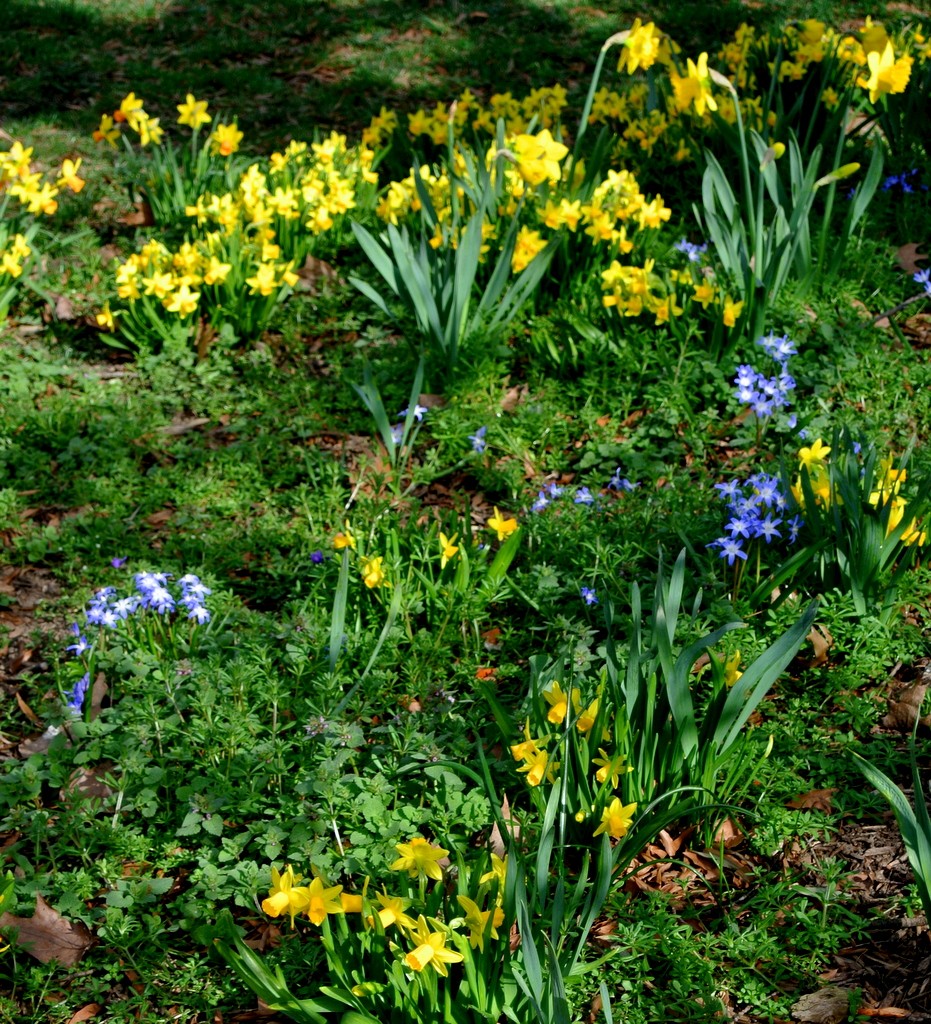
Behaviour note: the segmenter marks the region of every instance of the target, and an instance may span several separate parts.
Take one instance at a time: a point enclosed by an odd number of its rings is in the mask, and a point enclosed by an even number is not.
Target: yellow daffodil
[[[618,754],[611,756],[603,749],[599,747],[598,752],[599,756],[594,758],[592,763],[599,766],[598,770],[595,775],[596,780],[599,784],[603,784],[610,778],[612,788],[617,788],[621,774],[632,772],[632,767],[624,764],[625,758],[623,754]]]
[[[449,851],[433,845],[421,837],[414,837],[407,843],[396,844],[396,849],[401,855],[391,866],[391,870],[398,871],[407,871],[411,878],[427,877],[440,882],[443,876],[442,869],[438,862],[448,856]]]
[[[406,931],[413,931],[416,927],[416,922],[405,912],[410,905],[410,900],[381,893],[377,893],[376,898],[382,908],[377,913],[383,929],[386,930],[394,924]],[[374,918],[369,918],[367,923],[371,927],[374,922]]]
[[[366,558],[363,562],[361,568],[361,572],[365,586],[370,589],[373,589],[391,585],[384,572],[383,567],[383,557],[377,556]]]
[[[708,68],[708,54],[704,52],[699,55],[697,63],[687,58],[687,74],[683,77],[673,74],[671,78],[678,109],[684,111],[693,105],[698,116],[704,116],[706,110],[717,111],[717,105],[711,90],[711,79]]]
[[[518,529],[518,523],[516,519],[507,519],[503,517],[496,506],[494,508],[494,516],[487,521],[487,528],[496,532],[498,540],[503,542],[507,537]]]
[[[538,231],[533,231],[523,224],[519,231],[514,246],[511,262],[512,273],[521,273],[546,246],[546,241]]]
[[[581,698],[581,691],[577,688],[573,688],[571,693],[573,706],[577,716],[576,723],[576,727],[579,732],[586,735],[590,732],[598,715],[600,702],[597,696],[587,708],[583,708]]]
[[[744,308],[744,301],[734,302],[730,297],[726,297],[723,309],[722,318],[723,325],[729,328],[734,327]]]
[[[140,115],[144,116],[142,99],[135,96],[134,92],[130,92],[122,101],[118,110],[114,114],[112,119],[116,122],[124,122],[129,123],[131,127],[136,128]]]
[[[109,307],[109,303],[105,303],[103,309],[95,315],[97,325],[103,329],[112,332],[115,327],[115,323],[113,314]]]
[[[447,963],[460,963],[464,959],[462,954],[446,948],[446,934],[442,931],[431,931],[426,919],[421,915],[411,935],[412,940],[417,944],[416,948],[405,956],[405,961],[412,970],[420,972],[429,964],[441,976],[448,977]]]
[[[66,186],[73,192],[77,193],[81,191],[85,185],[85,181],[78,176],[77,172],[81,164],[81,159],[74,161],[66,158],[63,162],[58,181],[59,187]]]
[[[652,22],[642,25],[639,17],[634,22],[623,44],[622,52],[618,66],[618,72],[626,67],[627,74],[633,74],[638,68],[645,70],[653,66],[659,55],[660,50],[661,38]]]
[[[271,869],[272,881],[272,887],[268,898],[262,901],[262,911],[272,917],[276,917],[286,912],[290,915],[292,929],[295,915],[308,908],[310,899],[308,889],[297,885],[301,880],[301,876],[294,873],[290,865],[287,865],[284,871],[280,873],[274,868]]]
[[[557,725],[563,723],[568,711],[568,696],[562,690],[558,681],[553,681],[551,685],[543,690],[543,697],[550,706],[547,716],[548,721]]]
[[[618,798],[614,798],[602,813],[602,821],[599,827],[594,831],[594,837],[606,832],[613,838],[618,839],[626,835],[632,823],[637,807],[636,802],[624,806]]]
[[[560,161],[569,153],[568,147],[554,139],[547,128],[535,135],[526,134],[518,135],[510,144],[510,152],[518,172],[522,179],[531,186],[537,186],[546,181],[557,182],[561,177]]]
[[[115,147],[119,134],[119,130],[116,126],[112,117],[107,114],[103,114],[98,129],[94,131],[92,136],[95,142],[106,142]]]
[[[133,128],[138,131],[140,138],[140,144],[144,147],[150,144],[155,145],[161,145],[163,136],[163,129],[160,127],[158,118],[150,118],[146,115],[140,112],[136,117],[135,121],[130,123]]]
[[[740,650],[735,650],[732,654],[726,657],[723,662],[724,679],[726,686],[731,687],[741,678],[742,674],[739,670],[740,660]]]
[[[228,156],[238,151],[240,143],[244,137],[242,132],[238,130],[237,123],[228,124],[218,124],[211,136],[211,142],[215,153],[224,156]]]
[[[806,467],[810,471],[825,464],[826,458],[832,449],[824,445],[820,437],[809,447],[802,447],[798,454],[800,465]]]
[[[870,73],[868,78],[857,78],[857,85],[868,90],[870,101],[874,104],[881,94],[888,93],[892,94],[904,92],[909,81],[913,59],[910,55],[904,55],[896,60],[892,43],[887,40],[881,52],[874,50],[867,53],[867,62]]]
[[[523,760],[530,756],[535,755],[539,749],[539,742],[530,736],[529,719],[526,719],[524,729],[524,741],[510,746],[512,756],[517,760]]]
[[[517,770],[521,773],[526,773],[528,785],[535,788],[541,784],[545,779],[550,782],[555,781],[555,773],[559,766],[558,762],[550,761],[546,752],[537,748],[524,757],[524,763]]]
[[[312,923],[319,926],[329,914],[337,914],[345,912],[339,897],[342,890],[342,885],[324,887],[321,877],[315,877],[305,891],[307,900],[306,911]]]
[[[456,556],[459,551],[459,547],[455,543],[458,534],[453,534],[452,537],[447,537],[443,532],[439,532],[439,536],[440,558],[441,570],[445,568],[449,561]]]
[[[500,908],[484,911],[471,899],[465,896],[459,895],[457,901],[465,912],[464,923],[470,929],[469,942],[471,947],[484,951],[484,942],[486,933],[493,939],[498,939],[497,927],[503,922],[504,914]]]
[[[361,913],[363,909],[363,898],[362,894],[353,894],[342,892],[339,895],[340,904],[344,913]]]
[[[246,279],[245,283],[250,287],[250,294],[268,297],[278,286],[275,264],[265,262],[258,265],[255,275]]]
[[[183,283],[179,288],[162,301],[167,311],[176,313],[183,318],[195,312],[200,299],[200,292],[192,291],[187,284]]]
[[[207,112],[208,105],[207,101],[197,101],[192,93],[187,93],[185,103],[176,106],[179,113],[178,124],[189,126],[195,130],[201,126],[210,123],[211,118]]]
[[[503,895],[507,871],[507,856],[501,857],[493,853],[491,855],[491,869],[480,877],[479,884],[484,885],[488,883],[497,882],[499,896],[499,900]]]
[[[350,527],[348,520],[344,522],[344,530],[336,534],[333,539],[333,546],[337,551],[348,547],[355,550],[356,546],[356,538]]]

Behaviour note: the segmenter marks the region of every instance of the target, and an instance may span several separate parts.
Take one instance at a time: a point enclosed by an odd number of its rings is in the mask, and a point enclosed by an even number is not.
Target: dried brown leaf
[[[881,724],[886,728],[908,733],[912,732],[919,715],[928,687],[927,683],[917,682],[899,689],[895,700],[890,699],[888,714],[882,719]],[[931,724],[931,715],[921,718],[921,725]]]
[[[101,1009],[100,1004],[95,1003],[91,1003],[86,1005],[74,1013],[66,1024],[79,1024],[92,1019],[98,1015]]]
[[[8,913],[0,914],[0,929],[15,929],[9,933],[10,940],[44,964],[54,960],[65,966],[74,966],[95,941],[83,922],[67,920],[45,902],[41,895],[37,894],[34,916],[27,918],[17,917]]]
[[[500,404],[503,411],[508,412],[513,412],[522,401],[524,401],[529,393],[529,388],[525,385],[516,385],[508,389],[501,400]]]
[[[809,668],[816,668],[828,662],[828,652],[833,643],[833,637],[824,625],[815,623],[806,638],[811,642],[814,650],[814,657],[809,663]]]
[[[832,809],[832,796],[837,791],[836,787],[827,789],[816,789],[800,795],[787,802],[786,806],[792,809],[818,810],[829,814]]]
[[[731,818],[726,818],[719,826],[714,835],[713,842],[716,849],[722,845],[729,850],[739,846],[744,837],[740,830]]]
[[[899,247],[896,253],[895,258],[896,263],[906,272],[910,274],[914,274],[922,269],[917,262],[929,259],[928,254],[919,252],[919,243],[908,243]]]
[[[29,706],[22,697],[18,690],[15,695],[18,706],[23,713],[33,724],[41,726],[43,722]]]

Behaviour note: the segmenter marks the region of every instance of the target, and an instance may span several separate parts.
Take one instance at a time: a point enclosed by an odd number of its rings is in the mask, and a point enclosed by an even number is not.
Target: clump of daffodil
[[[525,738],[522,742],[512,745],[510,749],[515,760],[522,762],[517,771],[527,775],[527,784],[534,788],[539,786],[545,780],[549,782],[555,781],[556,773],[559,767],[559,763],[550,759],[544,747],[547,739],[535,739],[530,736],[529,719],[525,724],[524,734]]]
[[[614,798],[602,813],[602,822],[594,832],[594,836],[606,833],[615,839],[619,839],[626,835],[633,822],[633,816],[636,812],[637,804],[633,803],[624,806],[619,798]]]
[[[457,536],[456,532],[450,537],[441,531],[439,534],[440,564],[441,570],[445,569],[450,560],[456,557],[459,552],[459,548],[456,544]]]
[[[459,894],[456,899],[461,907],[465,912],[464,922],[469,931],[469,943],[471,947],[484,951],[484,943],[486,934],[492,939],[498,939],[497,928],[503,923],[504,917],[503,911],[499,906],[482,912],[478,904],[470,898]]]
[[[857,78],[857,85],[867,90],[869,94],[870,102],[876,103],[880,95],[901,93],[905,91],[908,83],[914,58],[907,54],[896,59],[892,43],[887,39],[881,53],[876,49],[867,54],[867,64],[870,72],[869,76]]]
[[[488,519],[487,524],[487,528],[495,532],[499,541],[504,541],[513,533],[518,530],[518,523],[516,519],[511,518],[507,518],[501,514],[496,506],[494,508],[494,516]]]
[[[435,881],[441,881],[443,876],[442,868],[439,862],[448,856],[449,851],[440,847],[435,846],[422,837],[414,837],[407,843],[396,844],[396,849],[401,856],[391,864],[391,871],[406,871],[411,878],[429,878]]]
[[[447,930],[433,919],[429,922],[420,914],[415,928],[410,935],[412,941],[416,943],[415,948],[405,956],[405,963],[413,970],[419,973],[429,965],[442,977],[448,976],[447,964],[461,962],[464,955],[446,947]]]
[[[307,909],[309,902],[308,888],[299,886],[302,876],[295,874],[291,865],[287,865],[283,872],[271,867],[272,887],[268,897],[261,904],[263,912],[275,918],[286,912],[290,917],[293,929],[295,916]]]
[[[383,566],[383,556],[372,556],[362,560],[361,573],[365,586],[370,589],[375,589],[383,587],[390,587],[391,583],[387,578]]]

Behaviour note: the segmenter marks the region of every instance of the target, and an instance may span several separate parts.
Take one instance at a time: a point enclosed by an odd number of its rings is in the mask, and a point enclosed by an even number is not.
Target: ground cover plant
[[[552,5],[276,4],[181,7],[114,2],[12,4],[0,62],[0,686],[0,1020],[121,1021],[781,1021],[802,1013],[812,993],[841,1007],[833,1019],[927,1019],[928,937],[928,552],[931,167],[923,125],[931,99],[931,23],[901,5],[660,5],[652,16]]]

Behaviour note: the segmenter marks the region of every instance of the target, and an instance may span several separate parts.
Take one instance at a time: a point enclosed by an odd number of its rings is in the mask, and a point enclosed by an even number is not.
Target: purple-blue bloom
[[[310,557],[310,561],[315,564],[321,564],[324,560],[324,556],[323,551],[318,549],[311,553]]]
[[[127,557],[121,557],[117,556],[112,558],[110,563],[113,568],[120,568],[124,565],[127,560]]]
[[[582,504],[588,506],[594,505],[595,499],[588,487],[581,487],[577,489],[573,500],[575,504]]]
[[[475,433],[469,436],[472,446],[473,451],[480,454],[484,452],[486,448],[485,436],[487,432],[487,426],[480,426]]]
[[[81,713],[86,693],[89,686],[89,673],[85,673],[75,684],[71,691],[67,696],[66,706],[73,714],[78,715]]]
[[[597,594],[594,588],[582,587],[580,591],[580,595],[584,601],[586,605],[592,606],[598,604],[598,599]]]

